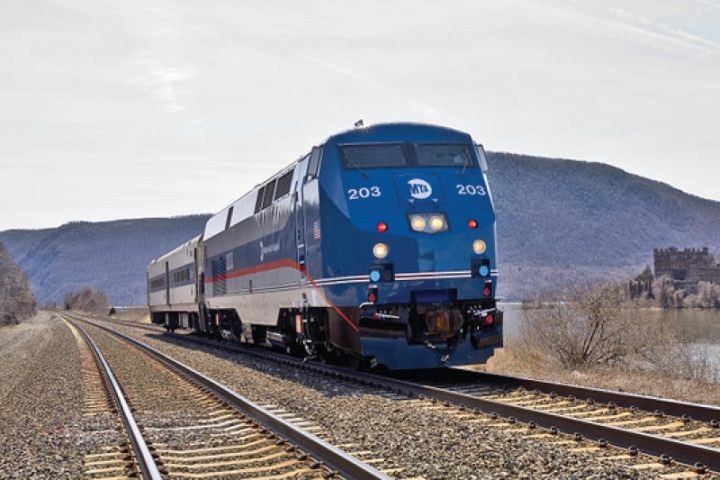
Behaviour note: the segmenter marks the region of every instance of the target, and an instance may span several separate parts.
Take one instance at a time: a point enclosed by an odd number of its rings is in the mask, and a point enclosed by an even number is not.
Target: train
[[[353,128],[333,135],[211,217],[200,234],[151,262],[147,269],[148,303],[152,321],[170,328],[189,328],[198,333],[281,350],[292,355],[346,362],[358,369],[384,368],[391,370],[423,369],[485,363],[502,344],[503,313],[497,306],[498,273],[495,211],[487,178],[488,162],[483,148],[468,133],[441,126],[412,123],[387,123]]]

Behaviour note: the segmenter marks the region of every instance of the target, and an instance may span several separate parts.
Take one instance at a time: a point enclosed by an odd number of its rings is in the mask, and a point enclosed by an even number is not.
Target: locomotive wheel
[[[321,349],[322,361],[326,363],[332,364],[336,364],[341,363],[343,357],[343,353],[337,348],[329,342],[325,342]]]
[[[263,328],[260,327],[256,328],[252,328],[252,338],[253,344],[257,345],[260,344],[264,344],[266,341],[266,330]]]
[[[356,371],[363,371],[368,369],[369,363],[366,358],[360,355],[356,354],[350,354],[348,361],[350,368]]]
[[[328,351],[325,345],[316,345],[316,357],[318,361],[325,364],[332,363],[332,352]]]
[[[230,324],[232,334],[234,335],[238,343],[242,343],[243,331],[242,322],[237,316],[233,315],[231,319],[231,326]]]

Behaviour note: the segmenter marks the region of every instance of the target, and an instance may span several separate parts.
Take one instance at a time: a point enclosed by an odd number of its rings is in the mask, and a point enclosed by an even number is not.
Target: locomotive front
[[[502,313],[496,306],[497,276],[495,214],[485,174],[487,164],[482,147],[476,146],[469,134],[434,126],[409,124],[389,124],[356,129],[331,137],[324,145],[319,191],[317,237],[322,239],[320,251],[322,267],[317,284],[323,288],[328,301],[337,306],[339,312],[357,326],[357,332],[348,332],[339,320],[333,329],[336,343],[346,343],[349,335],[354,336],[354,350],[373,365],[383,365],[391,369],[434,368],[439,366],[484,363],[502,343]]]

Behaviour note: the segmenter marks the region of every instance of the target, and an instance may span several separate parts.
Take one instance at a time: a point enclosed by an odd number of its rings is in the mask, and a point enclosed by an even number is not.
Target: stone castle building
[[[707,247],[678,250],[675,246],[665,249],[654,249],[654,269],[656,278],[666,275],[672,279],[678,288],[693,288],[701,281],[720,284],[720,264],[717,263]]]

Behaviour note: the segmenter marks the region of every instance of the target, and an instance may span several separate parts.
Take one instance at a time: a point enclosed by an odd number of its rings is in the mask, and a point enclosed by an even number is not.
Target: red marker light
[[[484,325],[489,326],[493,324],[494,322],[494,318],[492,314],[488,314],[483,320]]]
[[[489,286],[485,286],[483,290],[483,295],[486,297],[490,296],[491,292],[491,288]]]
[[[377,231],[381,233],[383,233],[387,231],[388,229],[388,225],[384,222],[379,222],[377,225]]]
[[[467,223],[469,228],[474,229],[476,229],[478,226],[478,222],[474,219],[469,219]]]
[[[377,299],[377,298],[374,292],[370,292],[368,295],[368,301],[372,303],[374,303]]]

